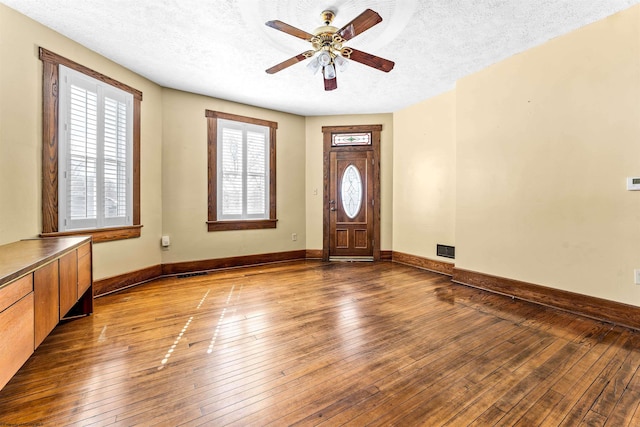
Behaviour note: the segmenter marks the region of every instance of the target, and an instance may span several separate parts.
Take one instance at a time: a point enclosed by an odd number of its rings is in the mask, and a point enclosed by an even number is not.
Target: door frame
[[[330,217],[329,204],[330,196],[329,192],[330,178],[330,153],[334,151],[373,151],[373,163],[371,171],[371,176],[373,188],[373,261],[380,261],[380,214],[381,210],[380,195],[380,134],[382,129],[382,125],[372,125],[334,126],[322,126],[323,138],[323,242],[322,261],[329,261],[330,253]],[[332,136],[335,134],[344,134],[347,133],[371,133],[371,145],[332,146]]]

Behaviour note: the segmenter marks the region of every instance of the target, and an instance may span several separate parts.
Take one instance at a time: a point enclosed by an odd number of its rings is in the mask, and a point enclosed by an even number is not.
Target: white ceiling
[[[456,80],[491,64],[636,4],[638,0],[280,0],[0,0],[4,4],[22,13],[162,86],[306,116],[344,114],[392,112],[453,88]],[[311,48],[309,43],[265,26],[265,21],[278,19],[310,33],[322,24],[320,14],[325,8],[338,11],[333,25],[339,28],[366,9],[371,8],[382,16],[383,22],[348,42],[348,46],[394,61],[396,67],[388,74],[352,61],[347,71],[338,74],[338,90],[325,93],[321,74],[311,75],[302,62],[271,76],[263,70]]]

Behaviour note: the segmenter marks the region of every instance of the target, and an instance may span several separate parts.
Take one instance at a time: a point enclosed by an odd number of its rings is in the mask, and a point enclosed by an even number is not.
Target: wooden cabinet
[[[91,239],[87,237],[67,237],[26,240],[0,246],[0,390],[4,386],[55,327],[62,318],[71,318],[75,316],[92,314],[93,308],[92,265],[92,246]]]

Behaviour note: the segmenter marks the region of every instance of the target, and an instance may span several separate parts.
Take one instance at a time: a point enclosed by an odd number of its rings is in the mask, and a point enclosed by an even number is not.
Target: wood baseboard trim
[[[634,329],[640,330],[640,307],[633,306],[626,304],[585,295],[520,281],[457,268],[454,267],[452,281],[461,284],[508,296],[541,305],[558,309],[597,320],[607,322]]]
[[[381,250],[380,253],[380,261],[392,261],[393,259],[393,251],[387,250]]]
[[[162,275],[166,276],[222,269],[279,262],[297,260],[306,258],[306,250],[293,251],[232,257],[213,259],[162,264]]]
[[[393,251],[392,256],[392,261],[395,262],[411,266],[442,274],[452,276],[453,274],[455,264],[441,261],[434,260],[414,255]]]
[[[162,266],[159,264],[131,272],[94,281],[93,285],[94,297],[99,297],[131,287],[154,280],[162,275]]]
[[[322,259],[323,254],[323,250],[322,249],[318,250],[314,250],[308,249],[306,251],[306,259]]]

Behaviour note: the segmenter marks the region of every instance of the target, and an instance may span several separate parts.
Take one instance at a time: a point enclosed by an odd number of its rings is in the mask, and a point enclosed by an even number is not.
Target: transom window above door
[[[363,133],[348,133],[332,134],[331,146],[343,146],[366,145],[372,145],[371,132],[365,132]]]

